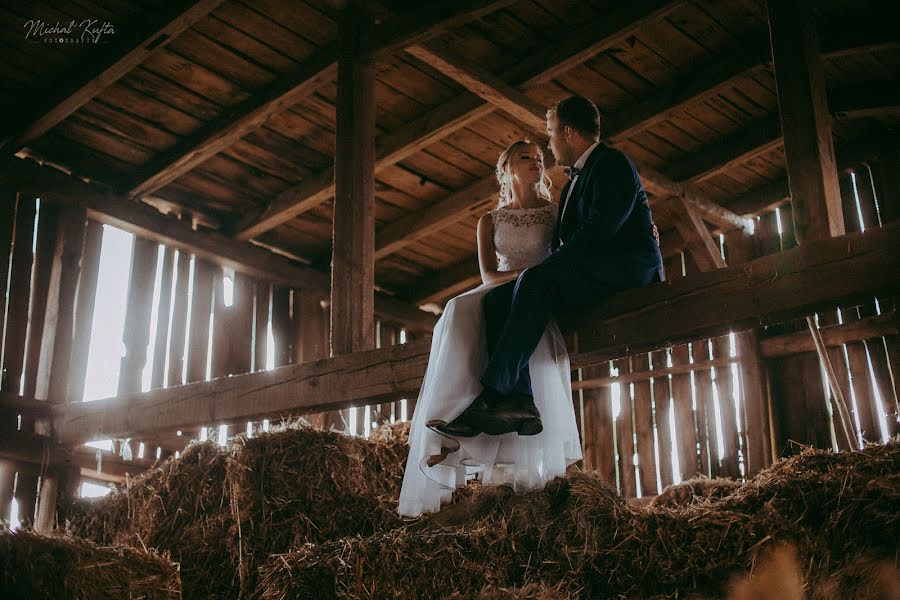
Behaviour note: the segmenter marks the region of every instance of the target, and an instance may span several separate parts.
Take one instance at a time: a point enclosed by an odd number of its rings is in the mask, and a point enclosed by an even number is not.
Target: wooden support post
[[[778,101],[792,202],[792,207],[798,242],[844,234],[844,225],[827,101],[820,47],[813,11],[813,2],[806,0],[787,2],[779,0],[768,0],[767,5]]]
[[[615,420],[615,433],[618,455],[619,477],[619,489],[622,495],[627,498],[636,497],[637,487],[636,471],[634,463],[635,448],[634,443],[634,429],[633,404],[628,385],[624,384],[619,386],[620,411]],[[625,374],[629,371],[627,358],[613,361],[614,368],[621,374]]]
[[[190,255],[184,252],[179,252],[176,262],[175,273],[175,283],[173,308],[171,318],[171,331],[169,341],[169,353],[167,385],[172,386],[184,383],[185,346],[190,280],[190,267],[191,259]]]
[[[207,353],[209,345],[209,321],[212,308],[214,284],[217,268],[211,263],[203,259],[195,259],[194,282],[192,293],[191,312],[189,335],[187,378],[186,383],[204,381],[206,377],[207,363]],[[220,274],[222,269],[217,269]]]
[[[69,386],[67,397],[70,402],[80,402],[83,398],[88,356],[90,345],[100,261],[103,233],[103,226],[96,221],[88,220],[86,229],[82,260],[82,266],[78,285],[77,304],[74,327],[74,334],[69,376]]]
[[[158,255],[158,243],[135,237],[133,246],[123,338],[126,355],[122,357],[118,385],[118,395],[125,395],[141,391],[142,374],[147,361],[147,354],[149,342],[152,301]]]
[[[337,115],[335,161],[335,186],[333,258],[331,296],[331,351],[333,355],[373,349],[375,345],[374,334],[374,236],[375,230],[374,199],[375,123],[374,68],[373,57],[363,53],[371,33],[371,17],[364,12],[362,0],[349,0],[341,18],[339,35],[338,84],[336,109]]]
[[[175,250],[170,247],[166,247],[163,253],[160,284],[159,301],[157,312],[157,326],[155,338],[150,387],[154,389],[162,387],[165,379],[165,369],[171,305],[173,290],[173,279]]]

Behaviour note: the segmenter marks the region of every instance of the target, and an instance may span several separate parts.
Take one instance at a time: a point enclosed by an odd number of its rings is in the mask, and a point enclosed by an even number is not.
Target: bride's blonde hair
[[[512,201],[512,194],[511,187],[512,177],[509,170],[509,166],[512,156],[524,146],[535,145],[543,158],[543,153],[538,145],[527,139],[523,139],[515,142],[500,154],[496,167],[496,176],[500,187],[499,194],[498,208],[502,208],[509,205]],[[541,178],[537,186],[537,190],[538,196],[547,201],[551,201],[550,187],[552,183],[545,170],[542,165]]]

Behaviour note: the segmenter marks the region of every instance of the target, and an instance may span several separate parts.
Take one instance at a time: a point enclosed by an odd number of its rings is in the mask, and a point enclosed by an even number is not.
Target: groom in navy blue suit
[[[533,400],[528,362],[550,319],[558,315],[601,303],[618,291],[664,280],[664,274],[658,240],[646,194],[634,165],[626,155],[599,142],[600,116],[594,103],[584,97],[574,96],[561,101],[546,113],[550,148],[558,164],[568,169],[569,181],[561,192],[557,219],[551,243],[551,253],[541,264],[524,270],[517,280],[498,286],[486,295],[484,304],[490,360],[481,380],[484,390],[461,415],[440,429],[450,435],[473,436],[482,433],[498,435],[515,431],[522,435],[533,435],[542,431],[541,419]]]

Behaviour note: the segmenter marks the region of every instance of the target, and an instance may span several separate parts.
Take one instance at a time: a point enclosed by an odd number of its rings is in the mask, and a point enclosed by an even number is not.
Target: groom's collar
[[[589,147],[585,151],[574,164],[573,167],[581,171],[584,167],[589,157],[592,152],[599,144],[599,142],[595,142]]]

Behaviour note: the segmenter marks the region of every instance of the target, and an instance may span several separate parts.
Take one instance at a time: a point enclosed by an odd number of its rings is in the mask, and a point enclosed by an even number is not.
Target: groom
[[[561,191],[557,219],[551,243],[551,253],[541,264],[523,271],[517,280],[498,286],[486,295],[484,305],[490,360],[481,380],[484,389],[461,415],[440,429],[449,435],[469,437],[484,433],[495,435],[516,432],[521,435],[534,435],[542,431],[543,425],[533,399],[528,363],[550,320],[560,314],[579,310],[604,301],[620,290],[642,286],[664,279],[661,256],[647,196],[634,166],[626,155],[599,142],[600,115],[594,103],[584,97],[573,96],[559,102],[546,113],[549,146],[558,164],[568,169],[569,181]]]

